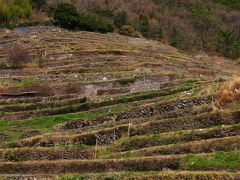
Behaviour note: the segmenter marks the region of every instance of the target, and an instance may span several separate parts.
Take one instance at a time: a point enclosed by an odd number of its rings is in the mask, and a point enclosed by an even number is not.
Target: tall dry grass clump
[[[0,83],[0,94],[6,91],[6,87]]]
[[[11,68],[15,68],[15,69],[19,68],[23,68],[23,67],[26,63],[30,62],[32,58],[30,53],[27,47],[23,46],[24,45],[14,44],[8,51],[8,60],[11,66]]]
[[[229,81],[224,84],[220,90],[220,92],[218,96],[217,101],[220,106],[224,106],[228,105],[232,103],[239,103],[240,101],[240,78],[236,79],[234,79]]]

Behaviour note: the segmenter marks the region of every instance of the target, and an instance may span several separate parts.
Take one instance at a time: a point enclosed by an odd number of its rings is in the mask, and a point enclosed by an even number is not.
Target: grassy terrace
[[[4,107],[5,106],[17,104],[25,104],[38,103],[46,101],[50,101],[65,100],[75,98],[79,97],[78,96],[77,94],[65,94],[67,95],[57,96],[43,97],[39,97],[23,98],[16,98],[6,99],[8,100],[4,99],[1,99],[0,102],[0,106]]]
[[[211,156],[197,155],[191,155],[190,153],[182,163],[182,166],[187,169],[194,170],[201,169],[199,168],[215,167],[224,167],[229,171],[234,171],[234,167],[239,167],[240,161],[240,152],[236,152],[232,151],[233,152],[218,152],[216,153]]]
[[[21,136],[22,132],[35,129],[40,131],[42,133],[52,132],[53,127],[60,125],[72,119],[78,119],[91,118],[101,116],[99,117],[117,113],[122,112],[131,106],[124,103],[137,101],[142,100],[149,100],[153,98],[162,97],[168,99],[174,98],[175,96],[179,96],[179,92],[180,93],[184,91],[191,90],[194,86],[195,81],[188,81],[186,82],[180,83],[176,89],[169,89],[158,91],[148,91],[137,93],[131,93],[123,96],[115,97],[112,101],[111,99],[100,102],[89,102],[83,103],[79,105],[72,105],[68,107],[64,107],[56,108],[49,109],[50,112],[58,112],[58,114],[62,111],[62,114],[58,115],[49,116],[32,118],[33,119],[11,121],[7,120],[0,120],[0,129],[3,134],[6,132],[11,134],[11,140],[15,140]],[[15,110],[19,111],[23,109],[34,108],[39,108],[52,105],[57,106],[60,101],[55,101],[44,103],[42,102],[29,104],[7,105],[1,107],[2,110],[6,109],[7,111]],[[92,110],[88,112],[77,113],[73,113],[65,114],[67,112],[74,112],[73,110],[69,110],[70,107],[78,107],[84,110],[91,109],[95,107],[102,107],[121,103],[119,106],[113,107],[100,108],[99,110]],[[42,112],[45,110],[38,110],[34,112]],[[76,101],[84,101],[84,99],[80,99]],[[36,99],[30,98],[34,101]],[[63,105],[61,103],[59,105]],[[18,129],[18,131],[15,130]]]
[[[239,140],[239,136],[233,137],[228,137],[212,139],[209,139],[202,142],[197,141],[187,142],[179,142],[175,144],[171,144],[167,145],[157,146],[156,144],[152,147],[147,148],[143,148],[140,150],[125,151],[120,153],[115,153],[108,151],[101,151],[99,157],[110,159],[110,158],[114,159],[125,158],[144,157],[149,156],[160,155],[179,154],[186,154],[209,153],[217,151],[223,151],[240,150],[240,148],[236,145]]]
[[[28,104],[22,104],[10,105],[0,106],[0,111],[8,117],[9,115],[12,120],[14,115],[23,114],[28,117],[39,116],[47,116],[61,114],[72,113],[82,111],[90,110],[96,108],[118,104],[122,103],[126,103],[159,97],[169,96],[173,96],[184,91],[188,91],[192,89],[198,89],[200,85],[195,85],[195,81],[188,81],[179,83],[176,88],[168,88],[164,90],[158,91],[147,91],[136,93],[132,93],[114,98],[105,98],[105,100],[100,102],[95,102],[93,101],[85,102],[85,98],[65,100],[63,101],[43,102]],[[196,90],[191,94],[195,97]],[[4,119],[5,115],[4,117],[1,119]]]
[[[236,152],[240,150],[239,141],[239,135],[234,136],[213,138],[209,136],[209,139],[202,139],[194,140],[188,139],[177,142],[161,142],[164,143],[160,146],[157,146],[157,139],[155,144],[151,144],[152,147],[146,148],[142,147],[140,150],[130,150],[132,151],[122,149],[120,141],[122,142],[126,141],[127,143],[128,139],[123,139],[116,141],[114,145],[106,147],[107,146],[99,146],[97,153],[96,157],[95,147],[81,144],[78,145],[70,144],[62,146],[60,145],[53,147],[32,147],[12,148],[4,149],[0,150],[0,159],[7,161],[15,162],[35,160],[49,160],[66,159],[70,160],[77,159],[117,159],[134,158],[155,156],[176,154],[183,155],[189,154],[210,153],[221,151],[223,152],[236,151]],[[212,132],[210,131],[204,135],[208,135]],[[222,129],[223,133],[226,129]],[[134,148],[138,149],[138,147]],[[63,153],[66,151],[67,153]],[[234,130],[231,131],[234,132]]]
[[[36,129],[43,133],[47,133],[52,131],[54,127],[72,119],[80,119],[89,118],[106,115],[113,114],[124,111],[127,107],[123,105],[115,108],[110,109],[112,110],[106,109],[105,109],[98,111],[80,112],[82,113],[67,114],[52,116],[50,116],[35,118],[22,121],[23,120],[14,121],[10,121],[4,120],[6,121],[0,121],[0,130],[2,133],[6,132],[11,133],[11,140],[15,140],[19,138],[21,136],[21,132],[19,130],[23,129],[23,130],[27,129],[28,130]],[[15,130],[19,129],[18,130],[18,131]]]
[[[132,157],[146,156],[166,154],[177,154],[211,152],[217,150],[221,151],[236,150],[240,149],[237,143],[240,133],[240,124],[236,124],[228,126],[217,126],[209,128],[202,129],[186,130],[179,131],[169,132],[158,134],[148,134],[139,136],[135,136],[130,138],[124,137],[116,141],[116,143],[110,146],[103,146],[103,148],[99,150],[99,158],[128,158]]]
[[[198,172],[184,171],[182,172],[166,170],[165,171],[155,172],[156,171],[150,172],[131,172],[111,173],[102,173],[82,174],[71,174],[60,177],[56,177],[56,180],[67,180],[88,179],[100,179],[98,180],[109,179],[119,180],[126,179],[136,179],[140,177],[148,179],[157,179],[161,180],[172,179],[182,179],[184,178],[189,179],[193,179],[197,178],[204,179],[204,178],[209,179],[230,179],[236,177],[236,178],[240,175],[237,173],[232,173],[216,172],[212,171],[208,172]]]
[[[215,127],[203,129],[187,130],[177,131],[158,134],[151,134],[139,136],[132,137],[131,139],[125,138],[118,140],[116,145],[111,147],[109,147],[109,152],[113,151],[118,152],[123,151],[128,151],[145,148],[147,147],[158,146],[176,144],[176,145],[180,144],[187,143],[191,144],[191,141],[205,140],[218,137],[220,138],[225,136],[221,136],[221,132],[226,132],[226,136],[228,131],[229,132],[235,132],[237,133],[240,128],[240,124],[236,124],[234,125],[227,126],[221,127],[217,126]],[[228,134],[231,136],[231,133]],[[170,145],[169,148],[171,147]]]
[[[130,159],[112,160],[114,159],[104,160],[101,159],[97,160],[75,160],[71,161],[67,160],[51,161],[30,161],[17,163],[5,162],[0,163],[0,172],[9,174],[14,173],[21,173],[24,169],[26,173],[41,174],[50,173],[54,174],[65,173],[85,173],[96,172],[94,173],[106,172],[110,167],[112,170],[112,172],[123,171],[161,171],[165,167],[171,170],[180,170],[184,171],[193,170],[198,171],[211,170],[220,171],[224,170],[231,171],[237,171],[239,167],[240,152],[229,152],[221,153],[217,152],[212,154],[183,155],[162,156],[158,156]]]
[[[30,110],[36,109],[33,113],[37,111],[39,113],[47,113],[48,111],[54,111],[53,109],[51,110],[50,108],[54,108],[56,112],[68,113],[69,110],[71,112],[83,110],[87,110],[91,108],[96,108],[104,106],[112,105],[121,103],[125,103],[137,101],[154,98],[163,96],[174,95],[181,92],[190,90],[194,88],[194,85],[195,81],[186,81],[188,82],[179,83],[178,88],[172,89],[167,89],[159,91],[148,91],[136,93],[129,93],[129,94],[117,97],[112,100],[106,98],[106,100],[102,102],[86,102],[86,98],[73,99],[61,101],[45,102],[36,103],[28,104],[23,104],[9,105],[0,107],[0,111],[7,112],[29,111],[31,112]],[[50,107],[48,108],[50,109],[43,109],[46,108],[46,107]],[[44,110],[37,110],[38,109],[42,109]]]
[[[167,121],[163,121],[164,123],[160,121],[154,126],[151,127],[148,125],[152,123],[146,123],[139,127],[136,125],[131,128],[131,132],[130,136],[143,135],[153,134],[160,133],[175,131],[172,136],[166,136],[169,134],[162,134],[164,138],[161,138],[156,142],[161,143],[165,143],[169,142],[170,144],[179,141],[191,141],[195,139],[195,138],[204,139],[229,136],[235,135],[239,135],[239,127],[235,125],[229,126],[218,127],[211,129],[212,126],[220,125],[218,124],[220,123],[207,125],[205,123],[209,120],[205,119],[207,120],[199,125],[196,120],[196,126],[193,122],[190,127],[185,125],[181,121],[178,128],[176,127],[169,129],[167,125],[165,125],[170,123]],[[106,145],[111,144],[114,140],[114,130],[116,133],[116,139],[127,136],[128,129],[128,125],[120,125],[122,126],[117,126],[113,128],[109,128],[101,129],[97,128],[96,130],[83,132],[82,131],[73,133],[65,134],[60,133],[56,134],[49,134],[45,136],[40,136],[27,139],[20,141],[14,146],[26,146],[30,147],[35,146],[41,146],[45,147],[54,146],[61,144],[70,144],[77,145],[81,144],[90,145],[95,145],[96,135],[99,137],[98,140],[99,144]],[[230,124],[234,124],[234,122],[229,123],[232,120],[230,115],[227,119],[226,117],[228,123],[225,123],[222,125]],[[178,130],[184,130],[182,135],[178,135]],[[196,131],[191,131],[187,129],[196,129]],[[199,128],[207,128],[204,131]],[[226,132],[223,134],[224,130]],[[171,133],[168,135],[172,135]],[[206,125],[200,125],[204,124]]]

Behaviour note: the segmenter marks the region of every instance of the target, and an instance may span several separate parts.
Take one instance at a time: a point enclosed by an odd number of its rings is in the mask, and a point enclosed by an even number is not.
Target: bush
[[[156,22],[158,21],[152,19],[152,20],[149,21],[149,29],[150,27],[149,33],[149,37],[155,39],[160,40],[162,39],[164,34],[163,35],[163,30],[159,23],[160,22]]]
[[[121,27],[127,24],[127,16],[126,12],[122,11],[118,11],[120,12],[117,12],[114,18],[114,23],[117,27]]]
[[[13,152],[8,152],[8,154],[7,152],[5,156],[7,160],[14,162],[20,162],[26,160],[24,158],[18,155]]]
[[[22,68],[25,64],[31,60],[31,56],[26,47],[20,46],[22,45],[15,44],[10,50],[9,48],[8,54],[8,58],[11,68]]]
[[[47,1],[45,0],[30,0],[30,5],[31,3],[32,8],[37,9],[38,9],[38,10],[43,8],[47,5]]]
[[[6,69],[7,68],[7,64],[4,62],[0,62],[0,69]],[[1,87],[1,86],[0,85],[0,87]]]
[[[178,46],[182,41],[182,39],[180,33],[179,33],[177,28],[175,27],[173,27],[170,34],[170,45],[176,47],[180,47]]]
[[[54,15],[54,19],[56,24],[59,25],[64,28],[76,30],[96,31],[104,33],[107,32],[112,32],[113,30],[113,26],[101,17],[95,14],[85,13],[79,13],[76,7],[71,4],[60,4],[57,8]]]
[[[149,35],[150,28],[149,23],[148,17],[145,15],[141,14],[139,17],[138,30],[144,35],[142,36],[148,37]]]
[[[114,15],[113,11],[109,9],[105,9],[101,10],[102,9],[96,9],[94,12],[99,15],[103,17],[106,17],[110,18],[114,17]]]
[[[195,32],[188,26],[184,24],[178,19],[177,21],[172,21],[172,26],[168,33],[170,46],[171,45],[182,50],[193,51],[197,49],[200,45],[198,44],[201,44],[201,40],[197,41],[198,40]]]
[[[136,31],[134,27],[130,25],[125,25],[121,27],[119,33],[126,36],[135,37],[140,37],[140,33]]]
[[[226,57],[231,58],[238,58],[240,55],[240,41],[236,35],[233,31],[220,31],[218,35],[218,52],[219,52]]]
[[[63,3],[59,5],[58,6],[54,14],[54,20],[55,20],[57,25],[59,25],[64,28],[69,29],[77,29],[78,25],[79,25],[79,21],[80,15],[75,6],[71,4],[64,3],[63,5]]]
[[[81,13],[79,20],[79,28],[80,30],[95,31],[103,33],[110,32],[114,31],[113,30],[113,26],[104,19],[101,17],[95,14],[87,13]]]

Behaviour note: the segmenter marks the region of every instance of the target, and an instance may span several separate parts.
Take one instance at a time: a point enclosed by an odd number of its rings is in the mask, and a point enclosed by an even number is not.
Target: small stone
[[[103,77],[103,81],[107,81],[109,79],[107,77]]]

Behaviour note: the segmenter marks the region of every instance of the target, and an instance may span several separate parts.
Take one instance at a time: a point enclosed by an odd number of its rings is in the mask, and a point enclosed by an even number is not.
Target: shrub
[[[6,69],[7,68],[7,64],[4,62],[0,62],[0,69]],[[0,85],[0,87],[1,87],[1,86]]]
[[[119,79],[118,82],[122,85],[127,85],[135,82],[136,78],[135,77],[131,77],[129,78],[123,79]]]
[[[9,48],[8,55],[8,59],[11,66],[11,68],[22,68],[25,64],[31,60],[31,56],[29,52],[26,47],[20,46],[22,45],[15,44],[15,46],[14,44],[10,50]]]
[[[149,21],[149,26],[150,28],[149,33],[149,37],[159,40],[163,38],[163,30],[160,25],[156,20],[153,19]]]
[[[111,24],[101,17],[95,14],[87,13],[80,13],[74,5],[64,3],[66,4],[60,4],[57,8],[54,14],[54,19],[56,24],[59,25],[64,28],[76,30],[96,31],[102,32],[103,33],[108,32],[112,32],[113,28]]]
[[[148,37],[149,35],[150,28],[149,23],[148,17],[146,15],[140,14],[139,18],[138,29],[143,35],[143,36]]]
[[[226,57],[231,58],[236,58],[240,56],[240,41],[239,39],[233,31],[220,31],[218,35],[218,52],[219,52]]]
[[[196,32],[200,32],[202,34],[206,34],[211,32],[211,31],[216,29],[215,16],[210,10],[203,8],[201,8],[195,7],[191,9],[191,14],[190,16],[191,24],[195,30]]]
[[[179,47],[179,45],[182,41],[182,38],[179,32],[178,33],[178,29],[175,27],[173,27],[170,34],[170,45],[177,47]]]
[[[105,9],[101,10],[102,9],[96,9],[94,12],[99,15],[103,17],[109,17],[110,18],[114,17],[114,12],[113,11],[109,9]]]
[[[136,31],[134,27],[130,25],[125,25],[121,27],[119,31],[120,34],[127,36],[136,37],[140,37],[140,33]]]
[[[8,152],[7,154],[6,152],[5,158],[10,161],[15,162],[19,162],[24,161],[24,158],[19,155],[18,155],[13,152]]]
[[[113,26],[104,19],[98,15],[97,14],[87,13],[81,13],[79,20],[79,29],[83,30],[92,31],[96,31],[104,33],[108,32],[112,32],[113,30]]]
[[[114,19],[114,23],[117,27],[121,27],[127,24],[127,16],[126,12],[122,11],[118,11],[115,16]]]
[[[79,23],[80,14],[79,13],[74,5],[65,3],[61,3],[63,4],[59,4],[54,14],[54,19],[57,25],[59,25],[64,28],[69,29],[76,29],[78,27]]]
[[[38,9],[41,9],[47,5],[47,1],[45,0],[30,0],[30,5],[31,3],[32,8],[40,10]]]

